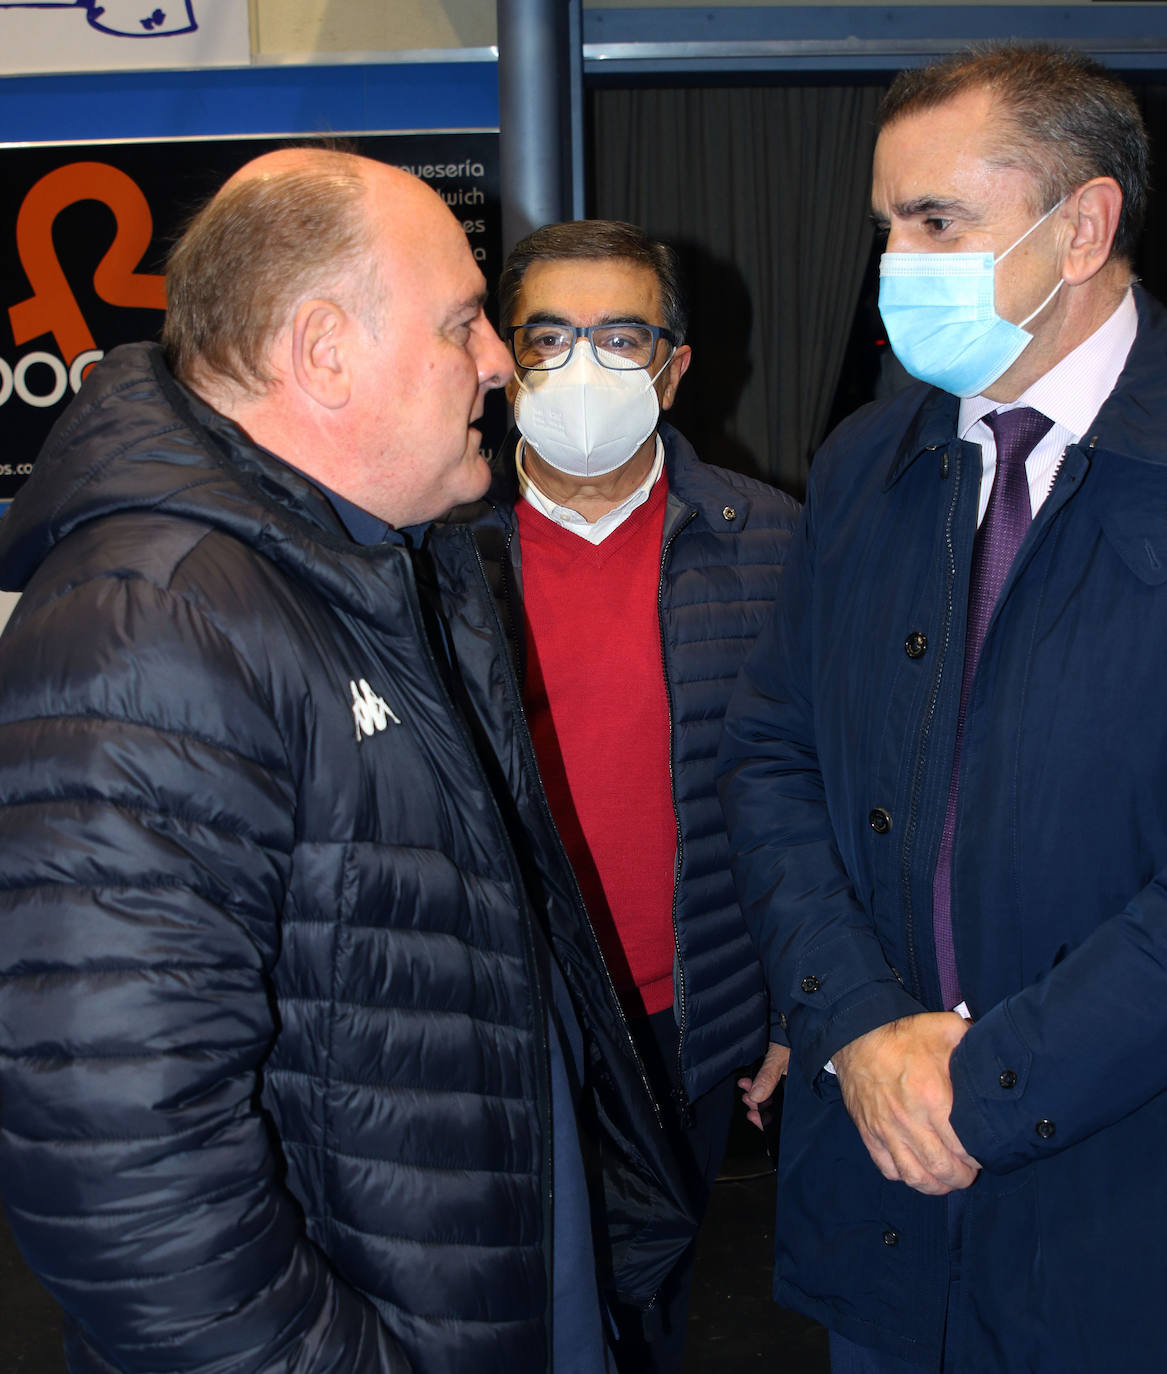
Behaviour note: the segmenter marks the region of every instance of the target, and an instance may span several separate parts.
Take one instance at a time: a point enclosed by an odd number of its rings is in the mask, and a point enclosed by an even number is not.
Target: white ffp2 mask
[[[551,466],[574,477],[593,477],[612,472],[627,462],[655,429],[661,411],[651,375],[644,368],[610,369],[597,364],[589,345],[580,340],[566,365],[552,370],[533,370],[518,378],[520,391],[515,408],[515,421],[526,442]]]

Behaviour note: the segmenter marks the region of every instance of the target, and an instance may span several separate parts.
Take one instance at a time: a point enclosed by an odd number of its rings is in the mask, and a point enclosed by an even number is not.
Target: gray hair
[[[1114,178],[1123,193],[1123,206],[1113,246],[1113,256],[1130,260],[1145,216],[1149,176],[1149,141],[1136,101],[1126,84],[1083,54],[1043,46],[996,44],[961,52],[929,66],[900,72],[885,96],[877,116],[880,129],[905,115],[940,106],[968,89],[988,89],[998,102],[1002,136],[990,159],[997,165],[1018,167],[1031,175],[1039,197],[1034,211],[1047,211],[1088,180],[1101,176]]]
[[[223,188],[194,216],[169,256],[166,275],[167,309],[162,338],[171,369],[184,382],[196,375],[213,376],[251,390],[272,384],[267,362],[273,340],[287,324],[299,301],[312,294],[333,292],[341,282],[355,279],[370,260],[370,228],[365,211],[366,189],[359,158],[340,151],[314,149],[310,157],[315,165],[244,178]]]
[[[649,237],[637,226],[624,222],[595,219],[548,224],[534,231],[516,244],[509,254],[500,277],[499,294],[501,324],[505,326],[512,323],[524,275],[533,262],[566,259],[596,260],[615,259],[639,264],[653,271],[659,284],[664,324],[676,337],[678,343],[683,341],[687,325],[687,306],[678,256],[672,247]]]

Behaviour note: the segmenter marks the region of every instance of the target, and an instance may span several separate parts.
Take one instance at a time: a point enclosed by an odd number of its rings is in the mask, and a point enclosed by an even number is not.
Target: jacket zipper
[[[490,804],[515,892],[522,897],[528,917],[524,924],[524,960],[536,1013],[537,1070],[542,1089],[537,1098],[538,1115],[543,1146],[542,1167],[545,1181],[547,1302],[546,1308],[547,1356],[549,1368],[554,1348],[554,1217],[553,1140],[548,1009],[541,982],[530,923],[533,915],[525,884],[517,864],[512,843],[472,738],[446,685],[434,654],[419,606],[419,596],[412,563],[407,555],[405,562],[412,595],[409,604],[415,627],[427,658],[436,687],[450,707],[451,715]],[[475,540],[469,538],[489,600],[493,610],[493,600]],[[548,940],[549,953],[554,956]]]
[[[1059,476],[1064,466],[1066,458],[1067,448],[1063,448],[1062,453],[1051,476],[1043,503],[1048,500],[1052,494]]]
[[[697,511],[690,506],[687,517],[673,529],[662,547],[658,585],[658,623],[667,712],[670,798],[673,810],[676,840],[671,916],[677,977],[677,992],[679,1011],[676,1067],[678,1080],[674,1095],[683,1126],[689,1128],[693,1121],[693,1110],[684,1086],[683,1069],[683,1049],[687,1028],[687,995],[684,966],[681,956],[677,915],[679,881],[683,859],[683,836],[676,799],[674,757],[675,749],[673,703],[667,664],[667,647],[665,634],[663,601],[665,568],[672,546],[680,532],[695,518]]]
[[[918,954],[916,949],[911,877],[912,847],[918,825],[927,747],[935,714],[950,642],[956,569],[953,529],[961,482],[962,466],[958,456],[953,465],[953,486],[945,527],[946,574],[944,616],[938,660],[930,694],[920,731],[907,825],[901,859],[901,880],[903,896],[905,941],[912,994],[919,1000],[923,1000]],[[949,454],[946,447],[941,458],[941,477],[947,476],[950,466]]]
[[[507,607],[507,624],[500,626],[503,642],[510,646],[512,661],[516,666],[515,676],[525,675],[526,655],[525,637],[522,631],[521,600],[518,609],[521,613],[516,616],[515,591],[513,586],[511,548],[515,534],[515,527],[508,522],[500,574],[504,597]],[[474,546],[482,575],[489,592],[490,583],[475,539]],[[525,709],[522,715],[525,721]]]

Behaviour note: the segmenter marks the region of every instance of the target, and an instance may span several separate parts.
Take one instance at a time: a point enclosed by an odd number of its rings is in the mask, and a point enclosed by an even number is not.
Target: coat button
[[[880,835],[887,834],[892,826],[892,819],[890,813],[882,807],[872,809],[868,818],[871,829]]]
[[[819,991],[821,986],[820,981],[815,975],[807,975],[801,982],[801,988],[803,992],[810,994]]]
[[[1015,1087],[1018,1081],[1016,1072],[1008,1068],[1000,1074],[999,1081],[1000,1088],[1008,1090]]]
[[[888,1229],[883,1232],[882,1237],[883,1242],[886,1246],[893,1247],[897,1245],[899,1240],[898,1233],[892,1229]]]
[[[787,1030],[787,1018],[785,1012],[780,1012],[777,1019],[779,1025],[782,1030]]]
[[[910,659],[917,659],[923,656],[926,651],[928,642],[925,634],[917,630],[910,633],[905,641],[905,652]]]
[[[727,522],[731,522],[737,518],[737,513],[735,508],[727,505],[722,512],[723,517]]]
[[[1044,1140],[1048,1140],[1052,1138],[1056,1131],[1056,1127],[1055,1123],[1047,1119],[1042,1119],[1036,1123],[1035,1129],[1037,1134]]]

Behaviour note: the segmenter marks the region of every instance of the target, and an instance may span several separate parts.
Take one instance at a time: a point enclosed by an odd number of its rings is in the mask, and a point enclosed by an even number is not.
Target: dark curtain
[[[1136,273],[1147,289],[1162,302],[1167,303],[1167,255],[1163,252],[1167,240],[1167,86],[1146,84],[1134,86],[1147,127],[1151,146],[1151,187],[1143,235],[1135,259]]]
[[[759,475],[799,495],[804,489],[810,458],[824,436],[869,259],[872,237],[868,215],[875,114],[882,86],[793,86],[757,88],[599,89],[592,93],[591,119],[593,184],[589,215],[632,221],[678,248],[685,260],[692,301],[690,335],[695,357],[675,410],[675,420],[705,459]]]

